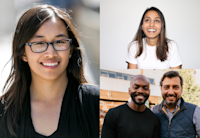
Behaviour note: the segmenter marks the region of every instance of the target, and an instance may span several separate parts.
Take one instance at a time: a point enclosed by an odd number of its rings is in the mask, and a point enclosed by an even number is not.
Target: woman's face
[[[159,15],[156,11],[152,10],[151,10],[147,12],[144,17],[143,22],[142,29],[147,38],[152,39],[158,38],[159,35],[161,31],[161,20]]]
[[[36,53],[32,52],[30,47],[29,46],[25,46],[25,55],[22,57],[25,62],[28,62],[31,72],[32,78],[41,78],[47,80],[54,80],[64,75],[66,75],[66,69],[68,65],[69,61],[70,56],[71,58],[70,52],[70,48],[67,50],[62,51],[58,51],[54,50],[53,46],[50,44],[45,52],[40,53]],[[52,18],[46,21],[39,29],[35,34],[28,42],[28,43],[35,42],[51,42],[63,39],[67,39],[69,38],[66,27],[64,23],[61,19],[53,17]]]

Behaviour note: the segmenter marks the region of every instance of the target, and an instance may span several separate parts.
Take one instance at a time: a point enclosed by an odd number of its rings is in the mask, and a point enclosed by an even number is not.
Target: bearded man
[[[185,102],[181,96],[182,95],[183,85],[183,80],[182,78],[177,71],[169,71],[165,73],[161,79],[160,83],[163,100],[161,104],[158,105],[153,107],[152,110],[158,117],[161,123],[161,130],[160,134],[161,134],[160,138],[196,138],[196,137],[200,138],[200,108],[196,105]]]
[[[106,115],[104,121],[104,125],[103,123],[101,138],[132,138],[130,137],[139,138],[159,138],[160,124],[159,120],[154,113],[152,113],[150,109],[145,106],[145,102],[148,98],[150,93],[149,85],[150,86],[149,80],[144,76],[142,75],[136,75],[131,81],[130,85],[129,92],[131,99],[131,101],[125,104],[109,110]]]

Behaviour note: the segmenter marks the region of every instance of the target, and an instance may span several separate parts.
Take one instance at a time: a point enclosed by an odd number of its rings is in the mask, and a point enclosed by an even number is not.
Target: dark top
[[[18,138],[98,138],[99,134],[99,88],[95,86],[83,84],[81,85],[76,85],[78,84],[73,81],[73,79],[69,79],[68,85],[65,92],[62,103],[60,116],[57,130],[51,135],[49,136],[44,136],[37,133],[34,129],[31,118],[30,97],[30,92],[27,92],[27,95],[25,99],[26,99],[23,105],[24,107],[23,106],[24,111],[18,123],[19,127],[16,132]],[[2,137],[9,138],[14,138],[9,134],[7,129],[5,129],[6,133],[7,134]],[[1,130],[2,128],[6,128],[6,124],[5,126],[2,125],[1,121],[3,114],[0,118],[1,127],[0,132],[0,137],[2,138],[1,134],[2,134]],[[2,109],[3,104],[0,104],[0,109]]]
[[[199,125],[196,126],[194,122],[193,121],[194,113],[197,106],[193,104],[185,102],[183,99],[182,97],[181,100],[179,108],[176,108],[179,110],[175,111],[175,112],[171,118],[171,120],[169,120],[169,116],[166,114],[165,107],[163,107],[163,105],[165,102],[163,99],[162,103],[153,107],[152,110],[154,113],[159,119],[161,123],[161,130],[160,135],[161,133],[161,138],[197,138],[197,136],[196,136],[199,129],[198,128]],[[200,138],[199,136],[198,138]]]
[[[102,138],[158,138],[159,136],[159,132],[160,124],[159,120],[154,113],[152,113],[150,109],[146,108],[145,111],[141,112],[137,112],[133,110],[126,104],[119,106],[108,111],[105,117],[103,126],[102,131]]]

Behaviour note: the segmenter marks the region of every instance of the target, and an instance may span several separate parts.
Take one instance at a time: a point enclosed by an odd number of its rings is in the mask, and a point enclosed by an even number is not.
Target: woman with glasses
[[[77,33],[71,22],[71,18],[68,13],[49,5],[40,5],[30,9],[22,15],[16,28],[13,41],[13,52],[12,56],[13,60],[13,64],[10,75],[4,87],[5,93],[0,100],[0,137],[3,138],[65,138],[98,138],[99,103],[98,100],[99,90],[97,87],[90,85],[85,85],[86,81],[83,72],[82,55],[82,51],[78,40]]]
[[[168,68],[175,69],[181,69],[182,67],[182,61],[179,52],[178,48],[175,42],[170,40],[166,38],[166,33],[165,20],[163,15],[161,11],[155,7],[151,7],[146,10],[143,15],[137,32],[134,39],[129,45],[128,53],[126,57],[126,61],[128,64],[128,69],[170,69]]]

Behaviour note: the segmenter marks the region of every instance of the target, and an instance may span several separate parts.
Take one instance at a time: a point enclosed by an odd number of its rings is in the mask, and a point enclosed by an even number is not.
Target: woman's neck
[[[64,95],[66,87],[67,87],[68,81],[67,75],[65,74],[66,75],[61,75],[61,77],[60,77],[55,80],[46,80],[42,78],[36,77],[38,78],[32,78],[32,81],[30,87],[30,91],[31,99],[32,101],[36,101],[48,103],[52,103],[58,100],[58,99],[62,99]]]
[[[158,39],[158,37],[154,38],[150,38],[146,37],[146,41],[149,46],[156,46]]]

